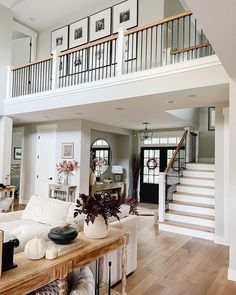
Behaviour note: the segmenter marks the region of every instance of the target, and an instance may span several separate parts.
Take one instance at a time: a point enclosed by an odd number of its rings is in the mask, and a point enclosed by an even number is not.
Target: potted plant
[[[65,160],[56,165],[57,169],[60,175],[62,172],[64,175],[64,184],[68,185],[69,183],[69,176],[73,174],[74,171],[78,170],[80,166],[79,166],[77,161],[75,160],[71,161],[67,161]]]
[[[78,214],[85,214],[84,232],[87,237],[96,239],[100,238],[104,238],[108,235],[109,229],[108,227],[109,223],[109,217],[114,217],[120,220],[119,216],[121,204],[119,200],[114,196],[107,193],[103,193],[99,194],[95,194],[94,196],[84,195],[86,194],[80,194],[76,202],[76,207],[74,213],[74,217],[78,217]],[[138,215],[137,208],[137,201],[129,198],[127,202],[130,206],[130,214]]]

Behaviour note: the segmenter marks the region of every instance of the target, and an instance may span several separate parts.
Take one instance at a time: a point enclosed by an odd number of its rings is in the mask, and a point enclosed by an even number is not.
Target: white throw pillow
[[[54,199],[47,198],[43,198],[36,196],[32,196],[29,201],[22,215],[22,220],[31,220],[42,223],[47,224],[51,226],[59,226],[65,224],[68,215],[68,211],[71,204],[71,203],[66,202]]]

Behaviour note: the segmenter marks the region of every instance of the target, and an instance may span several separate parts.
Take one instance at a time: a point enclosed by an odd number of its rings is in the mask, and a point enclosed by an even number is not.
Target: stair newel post
[[[199,131],[194,132],[197,134],[196,139],[196,149],[195,162],[199,162]]]
[[[164,222],[165,220],[166,198],[166,174],[164,173],[160,173],[159,176],[159,222]]]
[[[186,127],[185,130],[186,131],[188,131],[186,138],[186,148],[185,146],[186,154],[186,163],[189,163],[190,161],[190,154],[191,146],[190,148],[191,143],[191,140],[190,135],[191,137],[190,130],[191,132],[190,127]]]
[[[117,77],[120,76],[122,76],[123,72],[124,64],[125,45],[125,41],[124,30],[122,27],[118,32],[118,36],[117,43],[118,41],[117,48],[117,54],[116,58],[117,62],[117,69],[116,73]]]
[[[52,90],[54,90],[58,88],[59,88],[59,58],[57,52],[58,51],[53,51],[52,69]]]

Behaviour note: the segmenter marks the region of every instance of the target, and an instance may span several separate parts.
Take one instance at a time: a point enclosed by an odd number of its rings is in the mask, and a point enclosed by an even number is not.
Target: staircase
[[[214,240],[215,224],[215,168],[214,164],[198,163],[188,163],[182,177],[180,178],[180,182],[177,186],[177,191],[173,195],[173,200],[169,204],[169,209],[165,214],[165,222],[159,222],[159,229],[167,231],[191,236],[210,240]]]

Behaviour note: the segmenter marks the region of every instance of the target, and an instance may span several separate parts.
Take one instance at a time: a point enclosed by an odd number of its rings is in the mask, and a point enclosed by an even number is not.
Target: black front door
[[[140,202],[147,203],[159,204],[159,173],[165,171],[166,167],[174,152],[176,148],[174,147],[146,147],[141,149],[141,160],[140,183]]]

